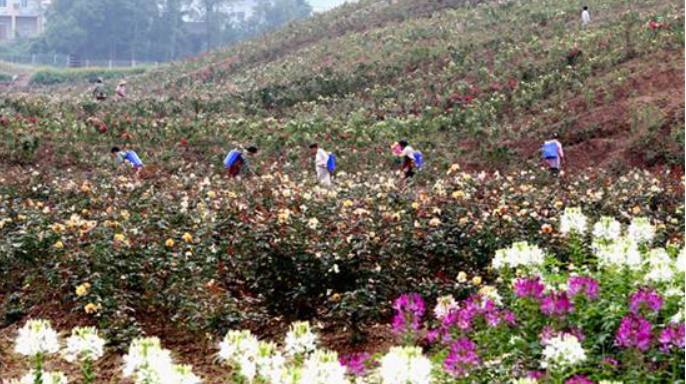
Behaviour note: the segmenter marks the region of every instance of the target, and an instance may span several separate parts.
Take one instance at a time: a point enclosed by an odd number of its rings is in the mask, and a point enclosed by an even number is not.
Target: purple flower
[[[616,334],[615,341],[616,345],[626,348],[635,348],[641,351],[645,351],[649,349],[652,336],[652,326],[650,322],[639,315],[631,314],[623,318]]]
[[[561,319],[565,318],[567,314],[573,311],[573,303],[569,299],[565,292],[552,292],[544,297],[541,304],[541,311],[549,317],[557,317]]]
[[[373,364],[370,353],[354,353],[346,355],[340,357],[340,363],[347,368],[348,372],[354,375],[359,376],[364,376],[367,372],[369,366]]]
[[[454,376],[458,377],[466,375],[471,369],[479,364],[479,358],[476,351],[476,344],[468,338],[462,337],[452,344],[450,348],[450,351],[444,362],[445,369]]]
[[[663,299],[654,291],[650,289],[641,289],[632,295],[629,300],[629,305],[630,309],[633,314],[637,314],[644,308],[654,312],[658,312],[663,305]]]
[[[522,278],[517,279],[514,284],[514,291],[518,298],[529,298],[540,299],[543,295],[545,287],[541,282],[540,276],[537,276],[532,278],[528,277]]]
[[[421,318],[425,312],[425,305],[421,295],[414,293],[401,295],[394,303],[393,307],[396,311],[396,314],[393,319],[392,322],[394,332],[399,333],[410,331],[419,331]]]
[[[618,365],[617,359],[616,361],[615,359],[608,357],[604,357],[601,362],[603,364],[608,365],[613,367],[617,367]]]
[[[540,335],[541,342],[545,342],[558,335],[558,333],[553,327],[549,326],[544,326],[544,327]]]
[[[573,298],[580,294],[584,294],[588,299],[596,299],[598,296],[598,284],[593,278],[587,277],[571,277],[568,281],[568,291],[569,296]]]
[[[503,321],[504,321],[511,326],[516,327],[517,324],[515,315],[512,311],[506,310],[505,309],[502,313],[502,317]]]
[[[462,302],[459,309],[452,311],[442,319],[442,328],[447,329],[455,325],[459,329],[465,331],[471,329],[473,321],[479,314],[481,310],[479,305],[473,296]]]
[[[684,349],[685,343],[685,330],[684,323],[679,324],[671,324],[660,333],[658,340],[661,344],[660,349],[664,352],[669,352],[674,346],[678,349]]]
[[[585,336],[583,333],[581,328],[577,327],[570,327],[568,334],[570,334],[576,337],[579,341],[579,342],[583,342],[585,340]]]
[[[541,380],[545,378],[546,374],[544,371],[529,371],[527,374],[527,378],[529,378],[535,380]]]
[[[594,384],[591,380],[586,377],[582,375],[576,375],[566,381],[565,384]]]

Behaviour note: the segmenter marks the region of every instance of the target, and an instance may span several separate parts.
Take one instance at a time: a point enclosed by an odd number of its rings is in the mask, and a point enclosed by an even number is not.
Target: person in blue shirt
[[[117,167],[127,162],[131,165],[133,169],[137,172],[144,167],[144,164],[139,157],[135,151],[131,150],[121,150],[119,147],[115,146],[111,148],[111,153],[116,159]]]

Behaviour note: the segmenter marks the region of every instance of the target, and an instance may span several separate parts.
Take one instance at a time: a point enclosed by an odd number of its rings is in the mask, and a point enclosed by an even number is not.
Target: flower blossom
[[[49,354],[56,353],[59,349],[58,337],[57,332],[53,330],[49,321],[43,320],[29,320],[19,331],[15,347],[15,352],[27,356],[35,356],[39,354]]]

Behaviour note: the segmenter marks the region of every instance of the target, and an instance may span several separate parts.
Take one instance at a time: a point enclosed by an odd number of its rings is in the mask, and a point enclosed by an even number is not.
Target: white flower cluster
[[[346,372],[346,368],[340,364],[338,356],[335,352],[331,352],[316,350],[305,362],[298,383],[305,384],[349,384],[350,382],[345,376]]]
[[[308,354],[312,352],[316,349],[317,339],[316,335],[312,332],[311,325],[307,322],[295,322],[291,324],[285,340],[285,349],[288,354],[292,356],[303,354]]]
[[[528,378],[522,378],[518,379],[515,379],[511,381],[511,384],[538,384],[538,381],[534,379]]]
[[[434,313],[437,319],[441,320],[446,316],[452,311],[458,309],[459,305],[458,304],[452,295],[448,295],[437,298],[437,303],[434,309]]]
[[[67,346],[64,352],[65,359],[69,362],[82,361],[87,360],[94,361],[103,356],[103,351],[105,343],[105,340],[99,336],[97,330],[92,327],[77,327],[72,330],[72,334],[67,340]]]
[[[566,208],[560,220],[560,229],[561,233],[568,234],[585,234],[587,227],[587,218],[582,212],[581,208],[575,207],[577,208]]]
[[[621,269],[628,268],[635,271],[639,270],[642,265],[642,257],[637,244],[632,238],[624,236],[617,239],[616,241],[608,243],[596,243],[594,246],[598,260],[598,265],[602,268],[612,268]]]
[[[622,228],[620,223],[615,218],[605,216],[601,217],[599,221],[595,223],[593,230],[593,235],[596,240],[609,241],[614,241],[618,239],[621,235]]]
[[[41,371],[41,379],[37,381],[36,378],[36,372],[32,370],[25,374],[24,376],[17,380],[17,379],[2,382],[5,384],[68,384],[68,378],[64,373],[55,371],[56,372]]]
[[[27,356],[35,356],[40,353],[45,354],[49,354],[56,353],[59,349],[59,345],[57,332],[53,330],[49,321],[43,320],[29,320],[19,331],[15,347],[15,352]]]
[[[655,235],[655,229],[647,218],[643,217],[633,219],[627,231],[628,236],[634,240],[638,244],[650,243],[653,239]]]
[[[553,337],[545,341],[545,347],[543,351],[543,360],[541,364],[544,369],[560,370],[580,364],[586,360],[586,354],[579,341],[575,336],[568,334],[561,334],[563,335]]]
[[[531,245],[526,242],[518,242],[513,244],[510,248],[498,250],[496,253],[492,263],[493,268],[498,269],[502,269],[506,267],[513,268],[523,268],[536,269],[543,265],[545,257],[543,250],[534,245]]]
[[[669,255],[665,249],[661,248],[657,248],[650,251],[649,255],[645,262],[646,268],[646,273],[644,277],[645,281],[651,283],[658,283],[671,282],[674,278],[675,274],[676,264],[672,258]]]
[[[259,378],[264,381],[271,382],[279,382],[284,373],[285,359],[277,349],[275,344],[259,341],[251,332],[247,331],[229,331],[220,345],[219,357],[238,371],[238,373],[249,381]]]
[[[428,384],[432,382],[432,365],[429,359],[423,355],[421,349],[417,347],[393,347],[380,361],[379,373],[382,384]]]
[[[124,356],[124,366],[123,373],[125,377],[129,377],[134,376],[136,384],[197,384],[202,381],[194,374],[189,366],[179,365],[175,365],[169,351],[161,347],[160,340],[154,336],[149,338],[139,338],[134,340],[130,346],[127,355]]]

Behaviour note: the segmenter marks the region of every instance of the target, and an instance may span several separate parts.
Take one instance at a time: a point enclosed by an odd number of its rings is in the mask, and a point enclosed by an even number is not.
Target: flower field
[[[128,77],[130,98],[93,102],[88,84],[78,82],[4,92],[0,96],[0,379],[12,383],[236,384],[673,383],[684,383],[684,131],[683,4],[661,0],[609,0],[591,6],[593,21],[589,28],[580,28],[581,1],[368,1],[343,6],[252,41]],[[409,183],[399,179],[399,161],[388,148],[402,138],[424,153],[426,164]],[[227,179],[221,164],[229,149],[251,145],[261,148],[251,163],[256,176]],[[332,188],[318,187],[308,146],[314,140],[340,160]],[[559,179],[541,167],[539,145],[557,132],[567,155]],[[115,165],[109,150],[114,145],[136,150],[146,165],[139,173]]]

